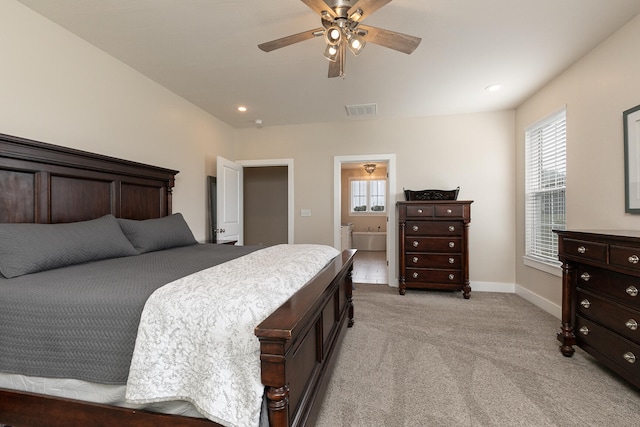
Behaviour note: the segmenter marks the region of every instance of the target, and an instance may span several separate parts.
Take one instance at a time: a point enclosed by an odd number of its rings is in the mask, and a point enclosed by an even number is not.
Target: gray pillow
[[[119,218],[118,220],[123,232],[136,249],[141,253],[156,251],[170,248],[198,244],[182,215],[178,213],[169,216],[153,219],[139,221]]]
[[[55,224],[11,223],[0,224],[0,271],[7,279],[31,273],[53,269],[75,264],[84,263],[103,259],[137,255],[137,251],[126,238],[113,215],[107,215],[97,219],[80,222]]]

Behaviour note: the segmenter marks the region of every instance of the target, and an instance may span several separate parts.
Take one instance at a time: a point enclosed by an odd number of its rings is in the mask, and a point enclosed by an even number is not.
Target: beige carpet
[[[601,366],[579,348],[571,359],[561,356],[555,336],[560,321],[514,294],[472,292],[470,300],[464,300],[459,293],[408,290],[405,296],[399,296],[396,289],[381,285],[357,285],[354,292],[355,324],[346,334],[316,427],[368,426],[640,426],[640,393]]]

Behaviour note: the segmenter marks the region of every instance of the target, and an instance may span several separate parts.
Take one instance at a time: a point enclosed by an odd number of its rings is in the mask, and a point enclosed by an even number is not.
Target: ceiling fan
[[[392,0],[300,0],[321,16],[322,27],[270,41],[257,45],[261,50],[268,52],[319,36],[324,36],[327,45],[323,54],[330,61],[329,66],[328,77],[344,77],[344,69],[347,49],[357,56],[368,42],[409,54],[413,52],[421,42],[421,38],[361,24],[360,22],[383,6],[387,4]]]

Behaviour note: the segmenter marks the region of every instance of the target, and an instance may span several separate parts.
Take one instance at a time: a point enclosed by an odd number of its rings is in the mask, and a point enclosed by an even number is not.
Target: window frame
[[[388,183],[386,178],[378,177],[373,177],[365,179],[361,177],[349,177],[349,216],[386,216],[388,211],[387,202],[387,187]],[[354,182],[359,182],[366,183],[365,187],[366,191],[364,196],[366,201],[366,211],[355,211],[353,204],[354,197],[353,192],[353,186]],[[371,206],[372,197],[380,197],[380,195],[373,196],[371,190],[371,184],[375,182],[383,182],[384,193],[382,197],[384,201],[384,209],[381,211],[375,211],[371,210],[372,204]]]
[[[566,106],[530,126],[525,129],[525,174],[524,187],[525,207],[524,211],[525,221],[525,253],[523,260],[525,265],[560,276],[561,272],[560,268],[561,264],[557,258],[557,235],[551,231],[557,229],[566,229],[566,147],[567,133]]]

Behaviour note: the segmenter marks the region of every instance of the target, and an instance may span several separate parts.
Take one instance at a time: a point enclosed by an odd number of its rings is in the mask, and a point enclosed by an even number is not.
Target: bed
[[[130,223],[134,230],[141,224],[184,224],[180,215],[172,213],[171,195],[177,171],[132,162],[7,135],[0,134],[0,225],[9,223],[70,225],[89,224],[125,224]],[[252,331],[257,340],[259,375],[264,397],[264,417],[272,427],[314,425],[346,328],[353,325],[353,311],[351,274],[355,250],[346,250],[324,263],[288,297],[272,309]],[[82,400],[81,390],[77,399],[0,387],[0,425],[23,426],[82,426],[87,425],[150,426],[213,426],[226,424],[190,416],[165,414],[154,409],[136,409]],[[139,257],[165,257],[163,263],[178,262],[182,252],[213,250],[224,258],[230,251],[241,257],[215,267],[230,270],[233,263],[261,253],[262,249],[223,245],[202,245],[195,243],[138,255],[120,255],[130,264]],[[77,277],[87,264],[79,264],[49,270],[65,277]],[[193,261],[187,269],[200,269],[195,259],[212,257],[190,253],[187,258]],[[21,281],[27,281],[43,273],[22,271]],[[121,261],[108,258],[94,264],[112,264]],[[307,263],[294,259],[302,271]],[[15,279],[3,278],[5,285]]]

